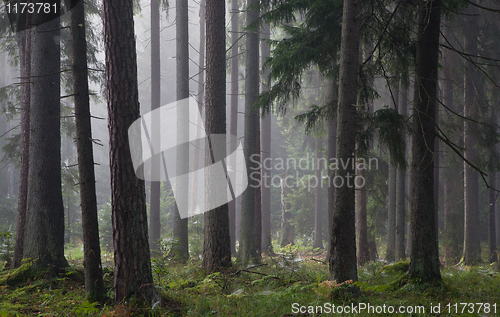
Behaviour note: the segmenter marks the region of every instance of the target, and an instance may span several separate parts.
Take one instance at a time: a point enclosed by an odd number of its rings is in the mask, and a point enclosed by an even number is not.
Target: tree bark
[[[259,33],[255,31],[248,31],[246,34],[246,51],[245,90],[245,111],[244,144],[245,158],[249,172],[248,179],[248,187],[242,195],[240,243],[239,256],[242,263],[246,263],[257,260],[255,241],[255,191],[259,185],[254,174],[259,168],[255,158],[252,160],[252,155],[258,154],[258,147],[257,143],[256,132],[259,126],[259,119],[258,110],[253,107],[259,93]],[[248,26],[259,17],[259,13],[256,9],[250,7],[257,4],[258,0],[248,0],[247,23]]]
[[[388,231],[387,246],[385,260],[388,262],[394,262],[396,257],[395,258],[396,250],[396,222],[397,212],[396,214],[397,206],[397,181],[398,167],[391,158],[389,168],[388,182],[389,186],[388,207],[388,224],[387,233]],[[397,85],[391,89],[390,89],[394,110],[398,111],[399,99],[399,80]]]
[[[239,49],[238,41],[239,35],[239,0],[233,0],[231,3],[231,46],[232,44],[231,53],[231,85],[230,108],[230,136],[237,136],[239,93]],[[237,200],[235,199],[230,201],[228,206],[229,210],[230,231],[231,245],[231,254],[236,255],[236,206]],[[237,161],[233,160],[230,164],[234,167]],[[235,146],[232,150],[236,150]]]
[[[262,204],[262,244],[261,248],[264,253],[273,253],[271,233],[271,186],[266,186],[263,181],[261,186]],[[263,163],[261,170],[262,180],[271,179],[271,171],[268,165],[264,164],[271,159],[271,114],[270,112],[261,118],[261,136],[260,140],[261,146],[261,162]],[[263,40],[261,43],[261,65],[263,66],[267,58],[270,57],[270,47],[266,40],[270,39],[270,28],[268,24],[264,24],[261,36]],[[261,91],[262,92],[268,91],[268,86],[269,68],[263,68],[262,78]]]
[[[212,134],[226,134],[226,82],[225,63],[226,59],[225,46],[225,4],[224,0],[206,0],[206,42],[207,61],[206,82],[206,97],[205,101],[206,109],[206,132],[209,137]],[[205,218],[203,260],[203,267],[206,272],[220,271],[231,266],[230,228],[229,227],[228,204],[225,204],[215,209],[205,213]],[[206,195],[209,197],[222,189],[219,188],[206,188]],[[207,165],[215,164],[208,150],[206,156]],[[205,177],[210,177],[210,175],[205,175]]]
[[[314,233],[313,248],[318,248],[323,249],[323,236],[322,232],[323,228],[323,197],[322,188],[323,190],[322,181],[322,175],[323,167],[320,162],[320,159],[322,162],[322,154],[321,150],[323,146],[323,140],[320,136],[316,140],[316,164],[314,164],[315,169],[315,176],[317,181],[317,185],[315,189],[315,220]]]
[[[388,193],[389,191],[388,200],[388,208],[387,245],[385,260],[388,262],[394,262],[395,258],[395,246],[396,238],[395,240],[396,228],[396,190],[397,172],[397,168],[392,159],[389,165],[388,186]]]
[[[262,203],[261,199],[262,197],[261,193],[262,183],[262,177],[261,179],[262,172],[260,166],[255,172],[254,177],[259,180],[257,181],[261,184],[253,190],[255,190],[255,209],[254,216],[255,220],[254,225],[255,239],[255,243],[256,253],[259,258],[262,252],[261,246],[262,242]],[[260,148],[260,137],[261,139],[260,130],[260,120],[256,120],[259,123],[257,127],[255,127],[256,144],[259,161],[262,162],[262,154]]]
[[[21,161],[19,181],[19,187],[17,213],[18,211],[12,268],[18,268],[22,263],[24,244],[24,240],[26,220],[26,214],[28,194],[29,149],[30,121],[30,102],[31,86],[30,82],[31,70],[31,41],[32,35],[31,28],[27,28],[23,31],[17,32],[16,37],[19,49],[21,84],[21,120],[20,124],[21,128]],[[26,20],[19,18],[18,23],[21,26],[17,28],[22,29],[22,24],[28,25],[32,15],[26,15]]]
[[[157,296],[154,286],[151,272],[150,251],[148,243],[148,232],[144,181],[135,176],[128,138],[128,128],[140,115],[140,109],[138,97],[137,66],[137,61],[133,13],[133,0],[104,0],[103,5],[104,37],[106,60],[106,68],[110,162],[112,219],[113,231],[114,259],[115,268],[114,275],[115,304],[117,304],[133,297],[152,303],[156,300]]]
[[[327,218],[327,240],[325,262],[328,262],[330,257],[331,233],[331,229],[333,225],[334,204],[335,192],[335,186],[332,185],[331,182],[335,175],[335,171],[329,167],[328,170],[328,176],[330,180],[328,186]],[[331,162],[332,159],[336,158],[336,144],[337,140],[336,137],[337,129],[336,122],[336,118],[332,118],[328,123],[328,162]],[[335,83],[333,80],[330,83],[331,94],[330,97],[332,102],[336,99],[338,95],[336,87],[334,87]]]
[[[29,192],[27,200],[26,225],[24,240],[24,252],[23,257],[37,260],[37,264],[41,266],[48,266],[54,269],[69,266],[64,256],[64,210],[61,187],[61,145],[60,122],[60,21],[58,14],[51,10],[49,14],[36,14],[32,17],[34,24],[39,26],[33,27],[31,71],[31,88],[29,164],[28,180],[29,186]],[[59,9],[60,1],[53,0],[48,2]]]
[[[409,273],[412,278],[418,278],[421,283],[441,280],[435,226],[434,207],[434,165],[433,154],[435,135],[435,113],[437,90],[437,83],[440,27],[441,13],[441,0],[425,1],[427,0],[419,0],[416,63],[413,123],[415,128],[412,143],[412,183],[411,206],[411,234],[412,244]]]
[[[161,70],[160,47],[160,5],[159,0],[151,0],[151,76],[151,111],[158,109],[161,105]],[[160,203],[161,189],[161,182],[157,181],[150,181],[150,193],[149,244],[153,254],[159,250],[158,242],[161,237]],[[157,138],[152,144],[160,144],[160,118],[156,117],[152,117],[152,125],[151,138]],[[160,161],[160,155],[156,155],[151,158],[152,171],[160,171]]]
[[[497,234],[496,229],[496,200],[497,196],[496,187],[496,174],[494,170],[491,170],[489,175],[488,184],[491,188],[488,189],[489,195],[489,201],[488,224],[488,239],[489,259],[490,263],[496,262],[498,260],[496,239]],[[495,129],[497,124],[496,103],[493,103],[491,110],[491,121],[490,125]],[[492,152],[490,161],[493,162],[494,158],[494,154]],[[494,98],[496,99],[496,95]]]
[[[363,19],[361,15],[362,0],[344,0],[342,24],[342,34],[340,55],[339,98],[337,117],[337,159],[346,162],[353,159],[353,155],[355,151],[357,116],[356,110],[357,92],[357,83],[359,59],[360,30]],[[330,279],[341,283],[348,280],[357,281],[356,245],[355,222],[355,187],[341,186],[335,189],[335,208],[333,218],[332,234],[329,263]],[[347,168],[337,170],[336,175],[342,178],[346,183],[349,176],[353,177],[355,173],[352,164],[348,164]]]
[[[464,200],[465,206],[464,243],[464,247],[462,259],[465,265],[473,265],[481,261],[481,251],[479,225],[479,202],[478,173],[466,162],[464,162]],[[477,89],[479,81],[476,77],[476,71],[475,66],[468,63],[465,73],[464,117],[474,119],[478,118],[477,110],[479,102],[479,95]],[[474,148],[477,142],[473,131],[475,123],[465,119],[464,124],[464,157],[470,162],[476,162],[478,155],[478,150]],[[469,18],[465,36],[465,50],[471,54],[477,54],[477,40],[478,24],[475,18]],[[474,14],[478,12],[473,8],[469,7],[468,14]]]
[[[188,0],[176,0],[176,84],[177,100],[180,101],[189,97],[189,55],[188,32]],[[188,243],[188,218],[181,219],[177,203],[174,214],[174,223],[173,238],[176,243],[172,249],[174,256],[184,263],[189,258]],[[177,171],[187,171],[188,167],[189,147],[180,147],[177,151]],[[177,143],[181,145],[188,141],[189,127],[184,124],[177,124]],[[188,198],[187,193],[180,190],[182,188],[187,188],[187,184],[182,183],[184,179],[179,177],[176,184],[177,190],[176,200],[186,201]],[[189,118],[189,110],[187,106],[183,108],[178,108],[178,122],[188,122]],[[182,172],[177,172],[180,176]]]
[[[405,248],[405,235],[406,213],[406,169],[400,167],[397,171],[396,198],[396,247],[395,258],[397,261],[406,259]],[[407,101],[408,89],[403,87],[402,92],[399,96],[398,111],[401,116],[407,117]],[[405,149],[405,158],[407,153],[406,148]],[[402,85],[399,86],[402,88]]]
[[[365,187],[361,187],[356,189],[356,199],[357,221],[357,263],[361,265],[369,261],[370,261],[369,252],[368,234],[367,219],[367,194],[366,183]],[[356,169],[356,175],[362,177],[366,179],[367,174],[365,169]]]
[[[74,90],[75,114],[79,175],[80,192],[82,219],[82,225],[84,256],[85,292],[88,300],[92,302],[101,300],[105,294],[102,271],[97,208],[92,135],[89,96],[87,61],[87,48],[85,28],[85,15],[84,2],[79,0],[71,0],[71,5],[70,15],[71,25],[73,85]]]

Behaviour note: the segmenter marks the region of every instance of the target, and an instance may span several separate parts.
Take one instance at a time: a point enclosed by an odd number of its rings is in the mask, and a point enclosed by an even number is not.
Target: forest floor
[[[369,263],[358,269],[359,281],[354,284],[362,291],[356,295],[355,287],[350,282],[339,285],[328,281],[328,266],[320,261],[319,252],[299,252],[293,248],[285,248],[274,256],[265,256],[260,264],[242,268],[237,266],[225,272],[206,275],[200,268],[202,263],[198,260],[192,260],[186,264],[174,263],[162,257],[153,258],[153,273],[156,285],[165,301],[152,311],[138,308],[129,303],[116,306],[112,305],[113,291],[113,272],[111,268],[104,268],[104,276],[109,299],[101,303],[90,303],[85,300],[83,270],[78,258],[71,257],[71,268],[55,277],[40,275],[15,284],[6,280],[9,276],[13,278],[13,271],[3,270],[0,274],[0,316],[138,316],[142,315],[159,316],[327,316],[337,312],[341,315],[380,315],[394,316],[425,315],[448,316],[460,314],[464,316],[500,316],[500,275],[492,265],[469,267],[454,266],[442,268],[443,285],[419,285],[411,283],[406,279],[407,261],[389,265],[381,261]],[[406,314],[397,313],[403,308]]]

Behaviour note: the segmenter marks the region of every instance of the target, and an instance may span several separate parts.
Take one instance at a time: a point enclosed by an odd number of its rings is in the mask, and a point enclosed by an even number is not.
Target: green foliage
[[[379,141],[388,148],[391,162],[395,163],[398,168],[406,169],[406,156],[405,154],[406,142],[405,138],[408,130],[405,118],[397,113],[394,109],[388,108],[384,108],[376,111],[373,115],[373,122],[376,130],[379,137]]]
[[[282,29],[289,37],[281,40],[269,40],[272,49],[272,55],[265,63],[264,67],[269,67],[271,79],[275,82],[268,92],[263,92],[256,103],[265,113],[273,109],[279,113],[285,114],[287,107],[287,103],[292,99],[297,101],[302,87],[300,83],[302,75],[312,66],[317,66],[321,74],[334,79],[338,71],[337,56],[340,45],[340,29],[339,18],[342,14],[341,1],[306,0],[282,1],[270,0],[261,2],[261,8],[265,12],[261,18],[272,25],[280,25]]]
[[[13,239],[12,235],[10,231],[5,231],[7,232],[0,232],[0,270],[1,272],[6,265],[10,265],[11,260],[13,256],[14,246]]]

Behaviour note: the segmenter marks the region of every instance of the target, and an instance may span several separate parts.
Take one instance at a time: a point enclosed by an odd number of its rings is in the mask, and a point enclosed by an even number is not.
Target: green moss
[[[33,262],[27,262],[15,270],[1,276],[0,279],[0,285],[4,285],[15,286],[22,283],[26,282],[27,280],[35,278],[41,273],[33,268]]]
[[[394,275],[398,275],[405,274],[409,269],[410,262],[408,261],[401,261],[390,265],[386,265],[382,267],[381,272],[384,272],[388,274]]]

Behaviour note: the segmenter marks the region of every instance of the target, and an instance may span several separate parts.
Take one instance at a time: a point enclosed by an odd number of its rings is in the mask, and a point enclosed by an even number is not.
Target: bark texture
[[[441,14],[441,0],[435,0],[431,1],[419,0],[417,40],[417,45],[413,123],[415,128],[412,143],[412,183],[411,206],[411,235],[412,243],[409,273],[412,278],[416,278],[423,283],[441,280],[435,227],[434,206],[434,165],[433,154],[435,135],[435,112],[437,89],[437,82],[440,24]]]
[[[226,134],[226,104],[225,100],[226,84],[225,62],[226,58],[225,51],[225,4],[224,0],[206,0],[206,50],[207,54],[206,87],[206,97],[205,101],[206,109],[206,131],[207,135],[214,134]],[[229,227],[228,204],[225,204],[215,209],[205,213],[205,231],[203,255],[203,267],[206,272],[220,271],[231,266],[231,252]],[[209,197],[221,189],[219,188],[207,188],[206,194]],[[207,151],[206,156],[207,165],[214,163],[209,151]],[[210,177],[209,174],[204,177]]]
[[[337,158],[345,162],[352,157],[355,151],[357,116],[356,110],[357,92],[357,82],[359,62],[359,54],[360,32],[362,21],[361,10],[362,0],[344,0],[342,24],[342,35],[340,57],[339,92],[337,119]],[[330,279],[335,280],[339,283],[349,280],[357,281],[358,277],[357,272],[355,224],[355,187],[342,186],[335,189],[335,208],[333,218],[332,234],[329,263]],[[342,177],[346,183],[349,175],[353,177],[355,173],[351,163],[347,168],[337,170],[336,175]]]
[[[255,261],[257,257],[255,242],[255,190],[259,186],[253,174],[260,168],[255,160],[251,160],[252,155],[259,154],[256,133],[259,126],[259,119],[258,110],[253,107],[259,93],[259,33],[255,31],[248,31],[246,34],[246,55],[245,88],[245,114],[244,143],[245,159],[247,163],[248,174],[248,187],[242,195],[240,242],[239,257],[242,263],[247,263],[250,261]],[[258,0],[248,0],[247,26],[259,17],[259,12],[249,6],[257,4]]]
[[[151,0],[151,87],[151,111],[159,108],[161,104],[161,70],[160,47],[160,5],[158,0]],[[161,232],[160,210],[161,182],[153,181],[150,184],[150,206],[149,229],[149,243],[151,250],[158,251],[159,249],[158,240],[160,240]],[[161,136],[159,131],[160,117],[153,117],[151,127],[152,127],[151,138],[160,138]],[[156,171],[160,170],[160,155],[154,155],[151,161],[152,170]],[[153,144],[160,144],[161,141],[157,139]]]
[[[479,186],[478,182],[479,174],[466,162],[464,162],[464,202],[465,206],[464,245],[462,260],[465,265],[473,265],[481,261],[480,229],[479,226]],[[478,110],[480,94],[478,92],[479,79],[477,77],[477,71],[474,65],[468,63],[465,72],[465,77],[464,116],[474,120],[478,118]],[[475,129],[476,123],[469,120],[464,120],[464,147],[465,145],[464,157],[470,162],[475,163],[480,152],[475,148],[477,141],[475,134]],[[468,23],[465,32],[465,50],[473,55],[478,53],[477,47],[478,43],[477,39],[479,28],[476,18],[472,17],[467,19]],[[469,6],[468,13],[472,15],[477,14],[477,10]]]
[[[189,98],[189,54],[188,31],[188,0],[176,0],[176,92],[178,101]],[[178,242],[172,249],[175,257],[181,261],[185,261],[189,258],[188,245],[188,218],[181,219],[177,204],[174,213],[174,220],[173,239]],[[181,175],[185,171],[189,169],[189,160],[185,159],[189,157],[189,147],[179,147],[177,154],[177,174]],[[183,144],[188,141],[189,131],[189,127],[184,124],[177,124],[177,144]],[[183,108],[178,108],[177,117],[178,123],[188,122],[189,118],[189,110],[187,106]],[[188,197],[187,193],[178,190],[176,200],[187,201]],[[184,179],[180,178],[176,184],[177,188],[187,188],[187,184],[182,183]]]
[[[398,261],[406,259],[405,248],[405,235],[406,213],[406,169],[401,167],[397,170],[396,193],[396,243],[395,260]],[[398,111],[401,116],[407,117],[407,102],[408,88],[403,88],[401,84],[402,92],[403,93],[399,94]],[[405,157],[407,152],[405,147]]]
[[[102,271],[99,235],[94,165],[92,134],[89,95],[87,61],[87,46],[85,32],[85,15],[84,2],[79,0],[71,0],[70,20],[71,25],[73,85],[74,89],[75,115],[79,176],[81,206],[84,255],[85,292],[89,302],[100,301],[105,294]]]
[[[128,139],[128,128],[140,115],[140,108],[138,98],[137,65],[136,46],[134,30],[133,9],[133,0],[105,0],[103,4],[104,24],[104,38],[106,58],[106,69],[110,163],[112,219],[115,270],[114,277],[115,303],[121,303],[126,300],[133,297],[152,303],[158,299],[153,284],[151,269],[144,182],[135,176]]]
[[[29,168],[28,177],[29,190],[27,200],[26,223],[23,258],[29,258],[38,261],[39,266],[49,266],[55,269],[69,266],[64,256],[64,209],[61,188],[61,145],[60,122],[60,21],[56,13],[52,11],[48,14],[34,14],[32,18],[34,23],[38,25],[32,29],[31,83],[30,114]],[[51,5],[60,6],[60,2],[56,0],[48,1]]]
[[[323,190],[322,182],[322,178],[321,178],[323,167],[320,162],[322,161],[323,157],[321,152],[323,145],[323,139],[320,137],[316,139],[316,164],[314,164],[316,170],[315,172],[316,180],[318,180],[318,183],[315,189],[315,220],[314,233],[313,248],[318,248],[323,249],[323,236],[322,232],[323,228],[323,197],[322,188]]]
[[[272,253],[271,222],[271,186],[266,186],[263,182],[261,187],[262,203],[261,210],[262,214],[262,243],[261,247],[263,253]],[[260,137],[261,149],[261,162],[267,162],[271,157],[271,113],[267,113],[261,120],[261,133]],[[270,38],[270,28],[268,24],[264,24],[261,36],[263,40],[261,43],[261,65],[263,66],[267,58],[270,57],[270,48],[268,43],[266,40]],[[262,77],[261,92],[268,91],[268,86],[269,68],[263,68]],[[262,179],[271,179],[271,171],[268,165],[263,164],[261,169]]]
[[[230,82],[231,80],[230,112],[230,136],[237,136],[238,116],[239,92],[239,57],[238,53],[239,49],[238,41],[239,35],[239,0],[233,0],[231,3],[231,46],[232,44],[231,53],[231,75]],[[231,200],[228,205],[229,211],[230,230],[231,246],[231,254],[236,255],[236,207],[237,199]],[[234,159],[230,164],[235,167],[236,160]],[[233,152],[236,148],[232,148]]]
[[[31,87],[30,83],[31,69],[31,29],[27,28],[26,30],[17,33],[17,38],[19,49],[20,66],[21,84],[21,120],[20,124],[21,128],[21,161],[19,181],[19,185],[16,232],[12,265],[12,268],[18,268],[22,263],[24,244],[24,240],[28,191],[29,152],[30,116],[30,101]],[[28,25],[31,16],[26,14],[27,20],[19,19],[17,23]]]

